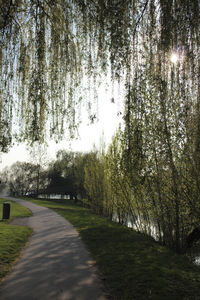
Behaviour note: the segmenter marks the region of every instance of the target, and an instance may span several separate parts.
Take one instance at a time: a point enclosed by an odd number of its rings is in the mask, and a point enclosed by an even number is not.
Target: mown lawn
[[[176,254],[155,242],[153,239],[110,221],[93,213],[89,209],[74,205],[70,200],[51,200],[47,201],[39,200],[33,200],[34,203],[51,208],[68,220],[76,227],[96,262],[102,279],[107,291],[112,297],[112,299],[121,300],[144,300],[148,299],[171,300],[187,300],[200,300],[200,267],[191,264],[187,258]]]
[[[3,202],[9,202],[4,199],[0,199],[0,281],[8,272],[20,254],[20,253],[32,232],[32,229],[22,226],[17,226],[9,224],[15,217],[24,217],[31,216],[31,212],[27,209],[17,203],[10,201],[11,209],[10,217],[9,221],[7,220],[2,221],[2,214]]]

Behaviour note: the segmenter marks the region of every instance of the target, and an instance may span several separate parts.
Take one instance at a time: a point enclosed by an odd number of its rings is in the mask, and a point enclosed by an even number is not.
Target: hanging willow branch
[[[66,130],[72,133],[78,122],[76,112],[85,98],[88,103],[88,107],[92,107],[91,102],[96,100],[95,91],[99,83],[101,73],[111,73],[112,80],[125,83],[125,87],[132,85],[137,96],[132,99],[131,110],[134,106],[134,101],[138,101],[145,89],[144,73],[151,77],[151,83],[145,86],[147,91],[160,83],[156,78],[161,77],[172,84],[179,85],[188,80],[188,93],[196,93],[198,61],[199,29],[199,1],[179,0],[172,1],[164,0],[55,0],[0,0],[0,67],[1,77],[0,81],[1,113],[0,144],[3,152],[15,135],[19,140],[42,141],[49,136],[57,138],[62,136]],[[169,76],[171,68],[168,58],[172,50],[184,53],[186,58],[179,64],[179,73],[175,71],[176,83]],[[94,99],[89,99],[91,94],[92,88]],[[88,87],[85,82],[90,83]],[[192,81],[194,85],[190,87]]]

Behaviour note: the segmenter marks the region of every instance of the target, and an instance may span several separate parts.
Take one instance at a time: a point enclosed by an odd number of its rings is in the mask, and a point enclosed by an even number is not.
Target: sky
[[[119,115],[119,112],[122,112],[122,102],[121,105],[117,101],[113,103],[113,100],[111,94],[107,92],[100,91],[98,106],[98,120],[91,124],[90,125],[85,112],[82,118],[82,123],[79,128],[79,134],[80,138],[76,140],[70,141],[66,139],[61,142],[57,144],[53,141],[50,141],[47,150],[48,159],[50,160],[55,159],[57,151],[61,149],[68,151],[80,151],[87,152],[93,150],[94,144],[98,150],[102,139],[107,146],[111,141],[113,135],[116,131],[120,123],[122,123],[122,115]],[[5,154],[1,154],[0,161],[0,171],[2,171],[6,166],[10,166],[17,161],[31,161],[30,156],[27,150],[25,143],[20,145],[15,145],[9,152]]]

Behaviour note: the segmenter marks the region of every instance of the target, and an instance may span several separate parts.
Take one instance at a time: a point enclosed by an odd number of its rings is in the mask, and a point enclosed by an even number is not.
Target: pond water
[[[194,263],[199,266],[200,266],[200,256],[196,257]]]
[[[49,195],[43,194],[39,195],[38,194],[38,198],[43,199],[53,199],[51,200],[56,199],[70,199],[70,196],[68,195],[52,194]]]
[[[200,241],[198,241],[193,247],[189,249],[188,253],[186,253],[186,256],[196,265],[200,266]],[[152,225],[148,228],[148,235],[149,235],[155,239],[155,241],[158,241],[159,239],[156,226]],[[133,221],[132,222],[131,217],[128,216],[126,219],[126,222],[124,222],[124,226],[125,225],[128,227],[132,228],[137,231],[137,227]],[[112,220],[119,223],[119,219],[116,213],[114,215]],[[138,216],[136,219],[136,220],[139,224],[141,221]]]
[[[200,266],[200,242],[199,240],[196,244],[195,242],[195,245],[189,249],[188,253],[186,254],[192,262],[196,265]]]
[[[137,231],[138,231],[138,228],[142,229],[143,228],[141,231],[145,232],[145,226],[143,225],[144,223],[140,218],[139,216],[136,216],[134,222],[133,219],[130,217],[132,216],[127,216],[125,222],[124,220],[124,225],[130,228],[132,228]],[[152,225],[146,227],[146,232],[146,233],[152,237],[157,241],[159,240],[158,234],[156,226]],[[119,223],[119,219],[117,215],[118,214],[114,214],[112,220]]]

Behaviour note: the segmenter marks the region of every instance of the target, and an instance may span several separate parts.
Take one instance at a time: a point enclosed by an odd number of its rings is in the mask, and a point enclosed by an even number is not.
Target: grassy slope
[[[194,300],[200,299],[200,268],[191,264],[185,257],[177,255],[164,247],[161,246],[152,239],[142,234],[139,234],[128,228],[126,228],[94,214],[89,210],[75,205],[71,202],[67,200],[61,201],[51,201],[34,200],[35,203],[54,209],[58,213],[67,219],[76,227],[96,262],[107,289],[114,299],[118,299],[123,300],[127,299],[132,300],[155,299],[178,300],[189,299]]]
[[[10,225],[9,223],[13,218],[18,217],[23,217],[30,216],[31,212],[27,209],[16,203],[11,201],[10,200],[11,206],[10,221],[6,220],[2,221],[2,212],[3,202],[6,202],[6,200],[0,199],[0,281],[7,274],[10,269],[12,265],[18,257],[32,231],[32,229],[22,226],[18,226]]]

